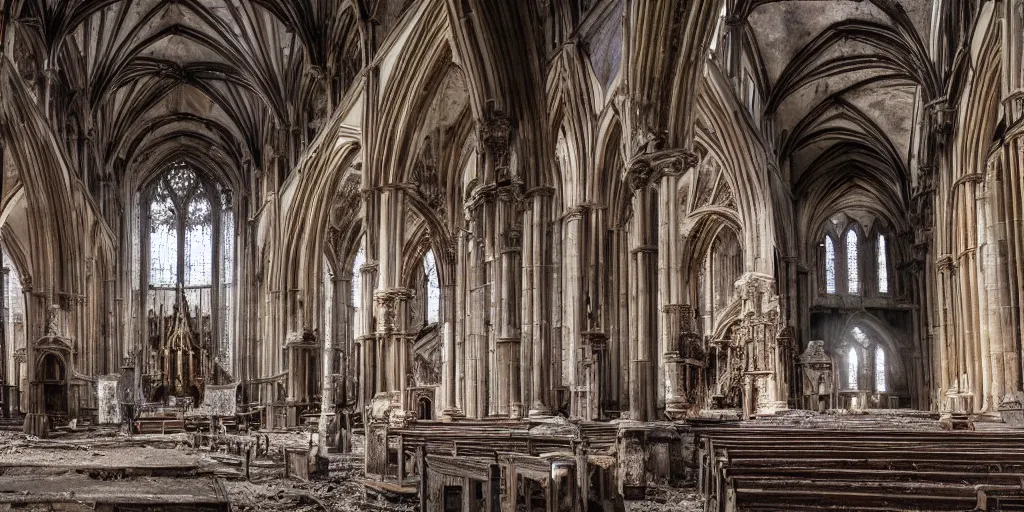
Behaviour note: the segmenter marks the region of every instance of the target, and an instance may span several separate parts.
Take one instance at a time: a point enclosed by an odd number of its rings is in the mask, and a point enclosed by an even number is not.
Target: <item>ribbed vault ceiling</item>
[[[115,180],[130,175],[141,179],[181,158],[231,184],[245,183],[246,168],[266,168],[282,157],[280,168],[290,168],[303,148],[312,140],[363,65],[354,4],[339,0],[20,0],[14,4],[18,31],[14,51],[20,70],[41,95],[47,94],[46,76],[52,77],[49,97],[69,103],[51,108],[57,127],[78,132],[82,139],[96,145],[100,160],[92,171],[99,174],[116,173]]]
[[[791,179],[796,192],[803,195],[816,188],[847,193],[854,191],[877,199],[885,197],[905,201],[909,192],[909,165],[914,143],[915,103],[919,94],[927,97],[937,81],[927,53],[933,0],[739,0],[733,23],[745,18],[749,33],[760,49],[762,77],[768,91],[765,114],[773,116],[780,138],[780,160],[788,160]]]

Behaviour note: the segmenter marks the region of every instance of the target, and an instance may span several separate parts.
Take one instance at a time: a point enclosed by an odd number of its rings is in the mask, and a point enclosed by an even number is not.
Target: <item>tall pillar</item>
[[[486,267],[484,263],[483,218],[484,212],[481,204],[477,203],[467,206],[467,215],[470,220],[470,233],[465,236],[465,269],[466,289],[464,295],[466,299],[465,314],[465,392],[465,413],[468,418],[481,418],[488,415],[487,407],[489,391],[488,386],[489,349],[486,327],[489,319],[490,303],[487,293],[486,278]]]
[[[495,196],[495,233],[499,235],[495,241],[496,259],[493,265],[494,273],[492,280],[497,297],[496,371],[498,395],[497,414],[513,418],[521,418],[524,414],[520,383],[521,303],[522,288],[522,229],[517,211],[523,199],[518,184],[499,187]]]
[[[938,352],[940,371],[941,369],[940,385],[937,398],[942,412],[951,412],[952,403],[946,396],[959,392],[959,364],[952,326],[950,306],[951,282],[954,271],[952,259],[944,255],[936,264],[938,296],[936,300],[938,321],[937,326],[937,342],[940,348]]]
[[[698,156],[686,150],[667,150],[648,155],[649,161],[656,173],[655,178],[658,184],[658,274],[659,326],[658,349],[663,362],[680,360],[678,344],[682,319],[680,314],[686,301],[686,292],[683,288],[682,252],[680,235],[678,230],[681,222],[677,189],[681,176],[695,167],[699,162]],[[681,417],[689,406],[686,397],[688,390],[681,386],[687,381],[679,372],[685,371],[685,364],[658,364],[659,401],[661,406],[671,410],[668,414]],[[677,373],[669,376],[668,371]]]
[[[567,209],[563,218],[562,237],[563,248],[562,321],[562,341],[569,346],[568,354],[570,401],[570,418],[582,418],[589,398],[589,384],[587,376],[586,357],[582,334],[586,328],[583,298],[584,290],[583,256],[584,220],[587,208],[581,204]]]
[[[374,296],[379,318],[377,333],[378,346],[383,351],[383,357],[377,370],[383,374],[384,390],[391,396],[391,420],[400,422],[406,420],[412,409],[408,399],[407,386],[409,372],[411,335],[407,332],[408,318],[408,304],[414,293],[409,288],[396,288],[379,289]]]
[[[358,323],[360,330],[356,339],[359,364],[359,410],[363,412],[375,394],[383,390],[382,372],[378,370],[378,343],[374,325],[375,311],[374,293],[377,281],[378,265],[373,261],[368,261],[359,268],[360,276],[360,313],[361,318]]]
[[[457,393],[458,375],[457,371],[458,363],[455,328],[456,323],[455,304],[456,298],[456,284],[445,284],[442,290],[442,309],[441,313],[443,361],[442,366],[442,387],[444,394],[444,407],[442,411],[442,416],[448,418],[458,417],[463,415],[460,397]]]
[[[548,320],[550,309],[547,305],[548,291],[547,280],[552,239],[547,231],[550,214],[552,193],[551,189],[539,189],[531,192],[531,207],[524,213],[524,227],[526,231],[523,250],[524,292],[524,319],[529,318],[528,334],[524,326],[523,362],[530,361],[522,366],[529,371],[529,413],[531,417],[546,416],[551,413],[551,371],[550,326]]]
[[[640,160],[631,165],[629,172],[630,184],[633,190],[630,252],[632,259],[630,276],[631,290],[631,304],[635,304],[635,314],[631,314],[631,323],[634,329],[632,343],[630,371],[630,405],[629,416],[631,420],[648,421],[656,419],[656,390],[654,360],[656,327],[655,322],[657,304],[654,292],[657,246],[653,244],[654,232],[653,217],[656,213],[653,203],[655,192],[650,185],[653,170],[647,162]]]

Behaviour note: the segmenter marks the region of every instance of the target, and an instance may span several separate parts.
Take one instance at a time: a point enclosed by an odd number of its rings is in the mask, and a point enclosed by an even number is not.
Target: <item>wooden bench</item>
[[[697,443],[698,488],[705,498],[706,510],[885,510],[1020,510],[1024,495],[1024,436],[1015,433],[872,430],[837,430],[773,428],[700,427],[693,430]]]

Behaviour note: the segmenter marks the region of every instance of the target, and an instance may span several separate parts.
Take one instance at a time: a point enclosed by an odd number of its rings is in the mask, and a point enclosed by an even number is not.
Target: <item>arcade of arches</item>
[[[70,424],[140,421],[171,408],[222,412],[268,430],[316,424],[322,440],[348,448],[353,430],[365,435],[365,474],[402,485],[411,474],[452,476],[456,465],[441,454],[403,452],[402,442],[478,429],[527,432],[539,425],[576,432],[615,426],[621,448],[634,430],[704,418],[746,420],[806,412],[902,410],[995,423],[1021,414],[1024,295],[1024,10],[1004,0],[3,0],[0,30],[3,304],[0,356],[0,417],[41,438]],[[519,468],[549,460],[524,448]],[[628,470],[608,478],[626,495]]]

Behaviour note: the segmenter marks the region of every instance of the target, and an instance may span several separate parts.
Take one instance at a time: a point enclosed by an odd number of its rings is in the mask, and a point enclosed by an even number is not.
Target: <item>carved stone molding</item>
[[[362,265],[361,265],[359,269],[361,273],[377,272],[379,269],[379,265],[377,261],[368,260]]]
[[[511,179],[509,171],[510,162],[512,127],[512,119],[500,112],[496,112],[478,124],[478,138],[481,142],[485,150],[493,160],[496,174],[499,180]]]
[[[663,176],[678,176],[697,166],[700,162],[698,155],[691,151],[684,149],[670,149],[639,154],[633,159],[629,166],[627,177],[633,190],[638,190],[642,188]]]
[[[389,335],[395,333],[398,308],[406,301],[410,299],[414,296],[414,292],[407,288],[392,288],[377,291],[374,296],[376,302],[381,311],[381,315],[382,320],[379,332],[385,335]]]

